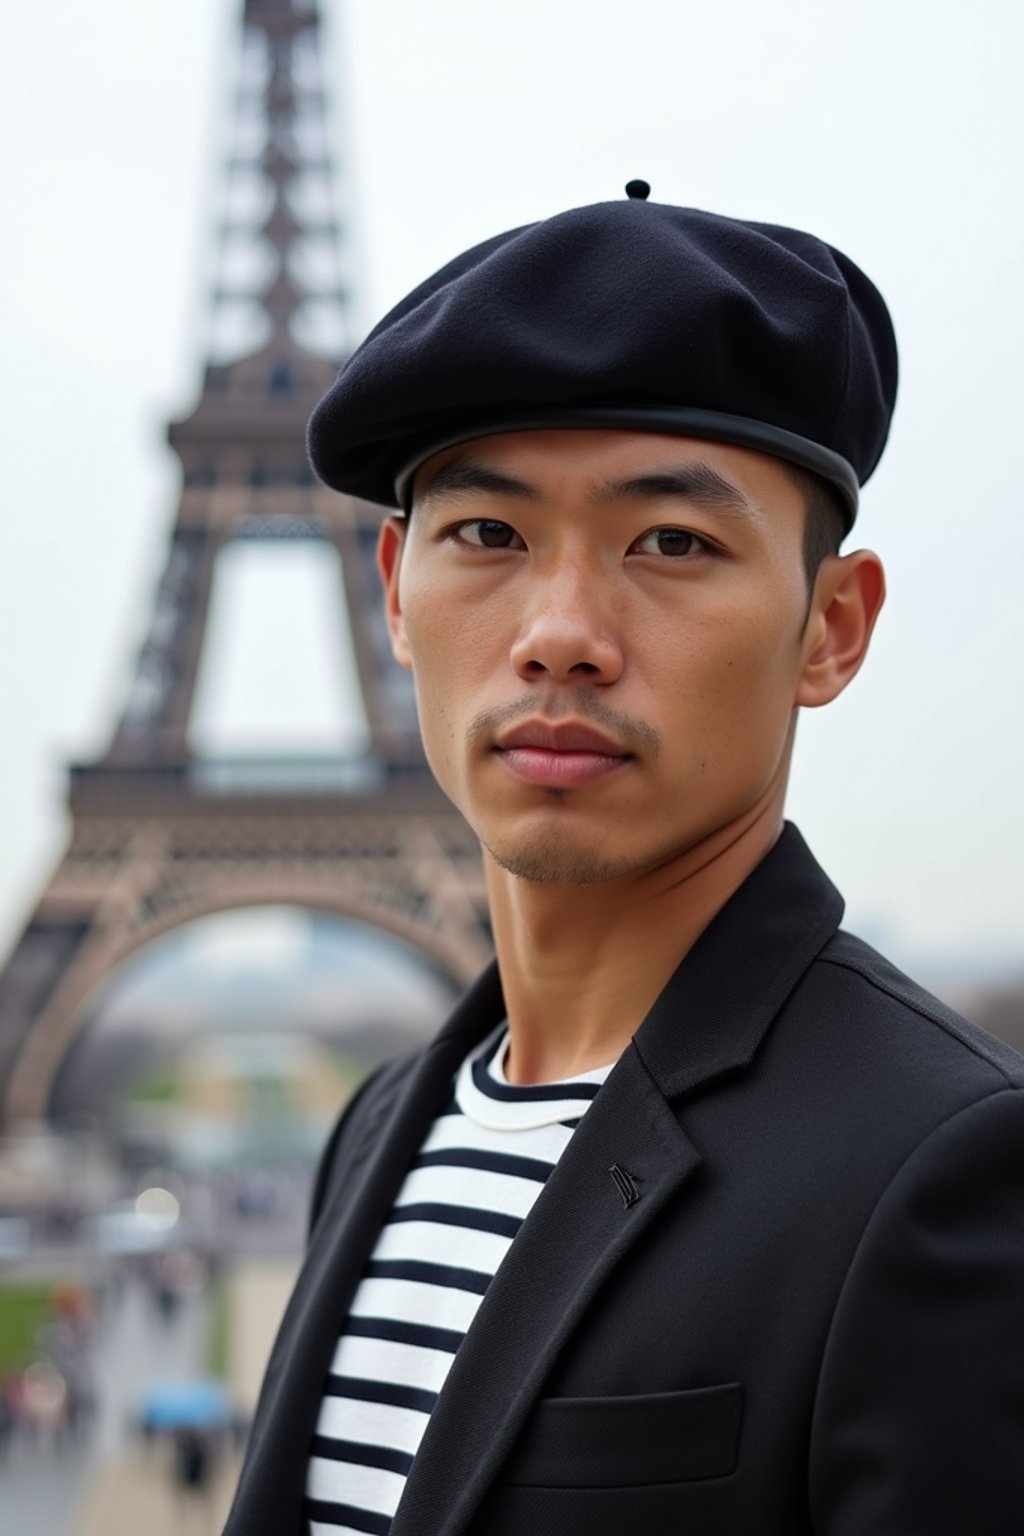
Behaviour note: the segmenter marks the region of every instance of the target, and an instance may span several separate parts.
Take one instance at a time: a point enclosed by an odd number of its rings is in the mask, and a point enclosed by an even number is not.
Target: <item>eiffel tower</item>
[[[124,711],[105,756],[70,768],[70,843],[0,977],[0,1119],[9,1122],[46,1116],[56,1074],[81,1024],[85,1001],[128,957],[164,933],[207,914],[245,906],[287,904],[360,919],[409,942],[458,984],[470,979],[491,952],[477,839],[434,784],[420,747],[411,679],[391,658],[373,557],[381,510],[328,491],[315,481],[304,455],[304,424],[347,350],[348,287],[338,267],[340,239],[320,65],[320,28],[316,0],[245,0],[232,150],[219,222],[210,350],[199,405],[167,432],[183,468],[183,487],[150,623]],[[336,552],[367,724],[366,746],[356,754],[220,761],[197,753],[189,731],[216,568],[228,545],[249,541],[326,541]]]

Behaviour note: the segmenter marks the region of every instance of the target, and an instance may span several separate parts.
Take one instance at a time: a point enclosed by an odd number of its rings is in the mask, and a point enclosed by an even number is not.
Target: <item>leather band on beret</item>
[[[428,459],[444,450],[486,435],[549,428],[597,428],[655,432],[729,443],[767,453],[819,474],[833,484],[843,499],[848,529],[855,519],[859,496],[857,478],[852,466],[841,456],[805,438],[763,422],[699,409],[642,407],[626,408],[604,407],[551,409],[519,409],[483,422],[452,423],[442,438],[433,437],[416,446],[396,477],[395,494],[398,507],[409,511],[414,474]]]

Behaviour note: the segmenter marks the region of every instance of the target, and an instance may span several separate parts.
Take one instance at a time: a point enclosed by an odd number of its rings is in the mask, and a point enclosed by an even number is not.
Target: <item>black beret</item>
[[[385,316],[351,357],[310,419],[309,451],[314,470],[335,489],[387,506],[403,506],[414,471],[433,454],[458,442],[497,432],[546,427],[630,428],[703,437],[758,449],[816,472],[837,487],[852,525],[859,489],[879,460],[891,420],[897,381],[896,344],[886,305],[871,281],[842,253],[806,232],[645,201],[646,183],[629,183],[630,198],[584,207],[494,237],[450,261]]]

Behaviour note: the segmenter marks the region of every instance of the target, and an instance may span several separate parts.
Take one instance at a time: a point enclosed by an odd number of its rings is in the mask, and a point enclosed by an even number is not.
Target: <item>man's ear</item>
[[[827,556],[819,568],[803,640],[804,659],[794,703],[806,707],[819,707],[838,696],[860,669],[886,592],[883,565],[875,554],[865,549],[846,556]]]
[[[412,668],[411,655],[402,614],[399,589],[400,570],[407,529],[407,519],[397,516],[389,516],[381,527],[377,548],[377,563],[384,587],[386,615],[393,653],[397,662],[403,667]]]

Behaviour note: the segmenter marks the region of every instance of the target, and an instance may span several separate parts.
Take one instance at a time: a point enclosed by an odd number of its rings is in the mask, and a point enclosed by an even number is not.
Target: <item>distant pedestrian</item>
[[[207,1449],[204,1439],[196,1429],[190,1428],[179,1431],[175,1447],[175,1467],[177,1483],[184,1489],[201,1490],[206,1484],[209,1468]]]
[[[208,1438],[197,1428],[189,1426],[178,1430],[174,1439],[173,1476],[178,1495],[183,1529],[192,1523],[194,1512],[204,1524],[204,1517],[210,1514],[209,1496],[213,1466],[212,1446]]]

